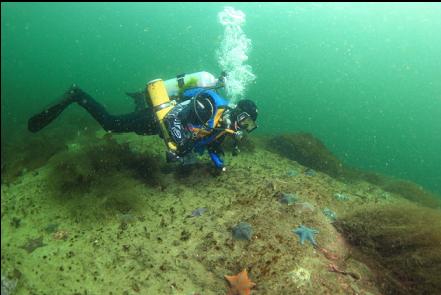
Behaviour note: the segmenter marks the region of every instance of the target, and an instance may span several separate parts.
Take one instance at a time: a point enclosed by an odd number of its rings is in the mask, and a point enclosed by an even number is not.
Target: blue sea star
[[[287,176],[294,177],[298,175],[299,173],[297,170],[293,169],[292,169],[287,172]]]
[[[294,233],[298,235],[300,239],[300,243],[303,245],[305,240],[309,241],[312,245],[316,246],[317,244],[314,238],[314,235],[318,233],[318,231],[314,229],[306,227],[302,225],[296,229],[292,230],[293,232]]]
[[[282,193],[282,195],[280,199],[279,200],[280,203],[288,205],[291,205],[297,202],[300,199],[294,194],[286,193]]]
[[[234,238],[238,240],[251,240],[252,234],[252,228],[250,224],[244,222],[240,222],[239,224],[234,227],[232,231],[233,235]]]
[[[198,208],[194,210],[193,210],[191,214],[192,217],[198,217],[203,215],[207,210],[207,208]]]

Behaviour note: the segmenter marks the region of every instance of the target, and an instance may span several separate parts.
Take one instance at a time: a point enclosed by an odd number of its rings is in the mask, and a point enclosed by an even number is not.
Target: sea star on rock
[[[314,229],[306,227],[302,225],[296,229],[292,230],[293,232],[294,233],[298,235],[300,239],[300,243],[303,245],[305,240],[309,241],[313,246],[317,246],[317,244],[314,238],[314,235],[318,233],[318,231]]]
[[[43,236],[40,236],[40,237],[33,239],[28,239],[25,245],[19,247],[25,250],[29,253],[31,253],[36,249],[40,247],[46,246],[47,245],[43,243]]]
[[[287,172],[287,176],[294,177],[298,175],[299,173],[297,170],[293,169],[292,169]]]
[[[203,215],[207,210],[207,208],[198,208],[194,210],[193,210],[191,214],[192,217],[199,217]]]
[[[282,193],[281,198],[279,200],[280,203],[288,205],[291,205],[297,202],[299,199],[295,194],[287,193]]]
[[[239,240],[251,240],[252,234],[253,233],[252,228],[250,224],[243,222],[241,222],[233,228],[232,232],[234,239]]]
[[[228,295],[249,295],[251,291],[250,289],[255,286],[255,283],[251,281],[248,277],[247,271],[245,268],[243,271],[238,274],[233,276],[229,276],[225,275],[225,279],[229,282],[230,286],[229,290]]]

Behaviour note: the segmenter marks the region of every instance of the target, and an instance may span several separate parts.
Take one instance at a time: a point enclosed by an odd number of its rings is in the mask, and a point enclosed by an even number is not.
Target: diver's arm
[[[168,113],[164,119],[165,124],[168,130],[170,136],[173,141],[177,146],[177,155],[181,156],[188,153],[192,149],[193,145],[192,133],[188,129],[184,123],[185,117],[188,113],[186,110],[186,104],[182,103],[176,106]]]
[[[239,141],[235,138],[233,139],[232,148],[232,156],[237,156],[240,152],[239,145]]]

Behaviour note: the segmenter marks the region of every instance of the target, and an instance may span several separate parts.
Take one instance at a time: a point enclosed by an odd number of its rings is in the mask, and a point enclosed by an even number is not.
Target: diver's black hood
[[[252,100],[246,99],[239,101],[236,107],[235,114],[236,116],[240,114],[241,112],[245,112],[249,114],[254,121],[256,121],[258,113],[257,107],[255,103]]]

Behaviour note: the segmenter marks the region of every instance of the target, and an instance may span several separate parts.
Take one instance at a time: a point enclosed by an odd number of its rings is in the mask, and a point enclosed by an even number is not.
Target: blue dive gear
[[[211,151],[209,151],[209,154],[212,161],[216,167],[216,168],[220,169],[224,167],[224,165],[223,161],[215,152]]]

